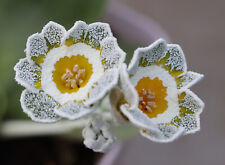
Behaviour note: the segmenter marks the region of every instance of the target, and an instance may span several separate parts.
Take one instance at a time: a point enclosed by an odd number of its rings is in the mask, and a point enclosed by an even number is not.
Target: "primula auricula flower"
[[[190,87],[203,78],[204,75],[193,72],[187,70],[186,61],[182,50],[179,45],[172,44],[168,44],[162,39],[160,39],[148,47],[142,48],[138,48],[135,52],[127,71],[126,65],[124,64],[120,71],[120,84],[122,91],[121,98],[116,101],[114,98],[116,94],[118,97],[119,89],[114,88],[111,92],[111,101],[113,109],[117,112],[114,113],[119,117],[129,121],[135,125],[141,128],[141,134],[145,137],[157,142],[170,142],[182,135],[193,133],[200,129],[200,121],[199,116],[204,107],[204,103],[192,92],[188,88]]]
[[[70,119],[76,119],[92,112],[96,109],[96,105],[115,84],[116,86],[118,79],[118,69],[123,62],[126,54],[118,47],[117,41],[112,34],[109,25],[105,23],[93,23],[89,25],[82,21],[77,21],[69,31],[66,31],[64,27],[54,22],[50,22],[43,28],[42,32],[31,35],[28,39],[25,51],[26,53],[26,58],[20,60],[15,67],[16,75],[15,80],[26,88],[21,95],[21,104],[24,111],[26,113],[35,121],[42,122],[54,122],[63,117]]]

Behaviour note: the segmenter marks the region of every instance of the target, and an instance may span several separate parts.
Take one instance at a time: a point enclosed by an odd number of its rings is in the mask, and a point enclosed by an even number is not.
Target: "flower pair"
[[[108,24],[104,23],[95,23],[88,25],[82,21],[77,21],[71,29],[67,31],[60,25],[51,21],[43,28],[42,32],[31,35],[28,39],[26,49],[26,58],[20,60],[15,66],[16,76],[16,81],[26,88],[21,95],[21,104],[25,113],[35,121],[40,122],[56,122],[62,118],[66,118],[72,120],[78,119],[94,112],[99,108],[99,104],[104,97],[110,92],[110,100],[112,107],[112,114],[120,121],[131,123],[141,128],[141,134],[146,137],[155,141],[166,142],[171,141],[183,134],[193,133],[199,129],[199,116],[204,106],[203,102],[193,93],[188,88],[201,79],[203,75],[196,73],[187,71],[186,61],[181,48],[177,45],[167,44],[164,40],[160,39],[148,47],[144,48],[138,48],[135,52],[128,69],[124,63],[126,54],[119,48],[117,41],[113,36]],[[88,138],[99,136],[94,136],[97,132],[104,135],[104,131],[107,131],[106,127],[100,131],[89,131],[94,128],[93,123],[98,123],[102,128],[104,124],[100,123],[94,120],[84,131],[83,135]],[[86,145],[89,144],[90,148],[94,148],[91,140],[85,141]],[[98,146],[96,151],[101,151],[101,147]],[[109,137],[102,141],[108,141]],[[97,114],[101,117],[101,112]],[[104,146],[104,150],[108,147]],[[112,135],[108,133],[105,135]]]

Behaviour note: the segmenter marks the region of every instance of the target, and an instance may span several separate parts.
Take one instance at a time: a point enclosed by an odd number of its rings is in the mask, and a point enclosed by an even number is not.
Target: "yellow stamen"
[[[153,118],[157,117],[157,115],[162,113],[165,112],[168,107],[168,103],[166,99],[165,99],[167,95],[167,87],[164,86],[162,82],[162,81],[157,78],[156,78],[152,80],[148,77],[144,77],[138,81],[138,83],[135,88],[136,88],[137,91],[139,96],[139,109],[143,111],[149,118]]]
[[[63,93],[68,93],[77,92],[79,89],[80,88],[85,86],[90,78],[93,72],[92,69],[92,64],[89,63],[87,58],[83,56],[79,55],[75,55],[77,56],[67,57],[61,58],[60,60],[56,62],[55,67],[54,65],[55,69],[53,72],[53,80],[56,84],[57,88]]]

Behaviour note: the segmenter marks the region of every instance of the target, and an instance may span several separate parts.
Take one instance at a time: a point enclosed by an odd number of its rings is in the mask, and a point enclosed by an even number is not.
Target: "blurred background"
[[[188,0],[72,0],[56,1],[50,0],[0,0],[0,132],[1,136],[0,143],[0,164],[24,165],[28,164],[61,165],[79,164],[86,165],[134,165],[138,164],[165,165],[163,164],[172,165],[176,164],[183,165],[197,164],[199,165],[212,164],[221,165],[225,164],[225,112],[224,107],[225,103],[225,78],[224,67],[225,57],[224,53],[225,45],[225,22],[224,20],[225,12],[224,8],[225,4],[225,0]],[[42,125],[31,122],[30,120],[22,111],[19,100],[23,88],[15,82],[14,78],[15,74],[13,68],[20,58],[25,58],[24,52],[26,41],[29,35],[41,31],[42,27],[50,20],[54,21],[64,26],[68,30],[78,20],[83,20],[89,23],[98,21],[102,21],[110,23],[113,33],[118,39],[119,44],[122,49],[127,52],[126,62],[129,62],[134,50],[138,47],[147,46],[160,37],[164,38],[169,42],[177,43],[181,45],[186,56],[189,70],[195,71],[205,74],[205,79],[191,89],[205,102],[206,106],[201,116],[201,131],[195,134],[183,137],[172,143],[166,144],[160,144],[154,143],[138,135],[128,140],[119,142],[106,155],[94,153],[90,150],[85,148],[80,140],[68,135],[71,133],[76,134],[80,134],[80,130],[74,130],[72,125],[68,123],[60,127],[56,125]]]

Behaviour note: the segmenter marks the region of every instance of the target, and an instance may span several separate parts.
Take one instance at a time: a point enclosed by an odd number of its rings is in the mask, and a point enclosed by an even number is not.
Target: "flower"
[[[122,93],[117,102],[113,99],[114,95],[119,95],[118,88],[113,89],[110,94],[112,107],[117,113],[115,114],[122,114],[124,120],[126,120],[141,128],[141,134],[148,139],[158,142],[170,142],[182,135],[193,133],[200,129],[200,121],[199,116],[204,107],[204,103],[192,92],[188,88],[197,83],[204,75],[193,72],[187,70],[185,57],[182,50],[179,45],[173,44],[167,44],[163,39],[159,39],[150,46],[143,48],[138,48],[135,52],[128,68],[128,70],[125,64],[120,68],[120,81]]]
[[[71,29],[66,31],[64,27],[54,22],[50,22],[46,25],[44,27],[41,33],[37,33],[32,35],[28,38],[25,51],[26,55],[26,58],[20,60],[13,69],[17,72],[15,78],[17,82],[26,88],[21,95],[21,104],[24,111],[26,113],[35,121],[42,122],[54,122],[63,117],[70,119],[77,119],[94,111],[98,103],[113,86],[117,84],[119,74],[118,69],[125,59],[125,54],[119,47],[116,40],[112,34],[109,25],[105,23],[93,23],[89,25],[82,21],[77,21]]]
[[[82,134],[84,138],[84,142],[85,146],[95,151],[96,152],[104,152],[108,151],[114,142],[115,141],[115,137],[110,128],[109,124],[102,120],[97,118],[95,118],[89,121],[89,122],[84,129],[83,128]]]

